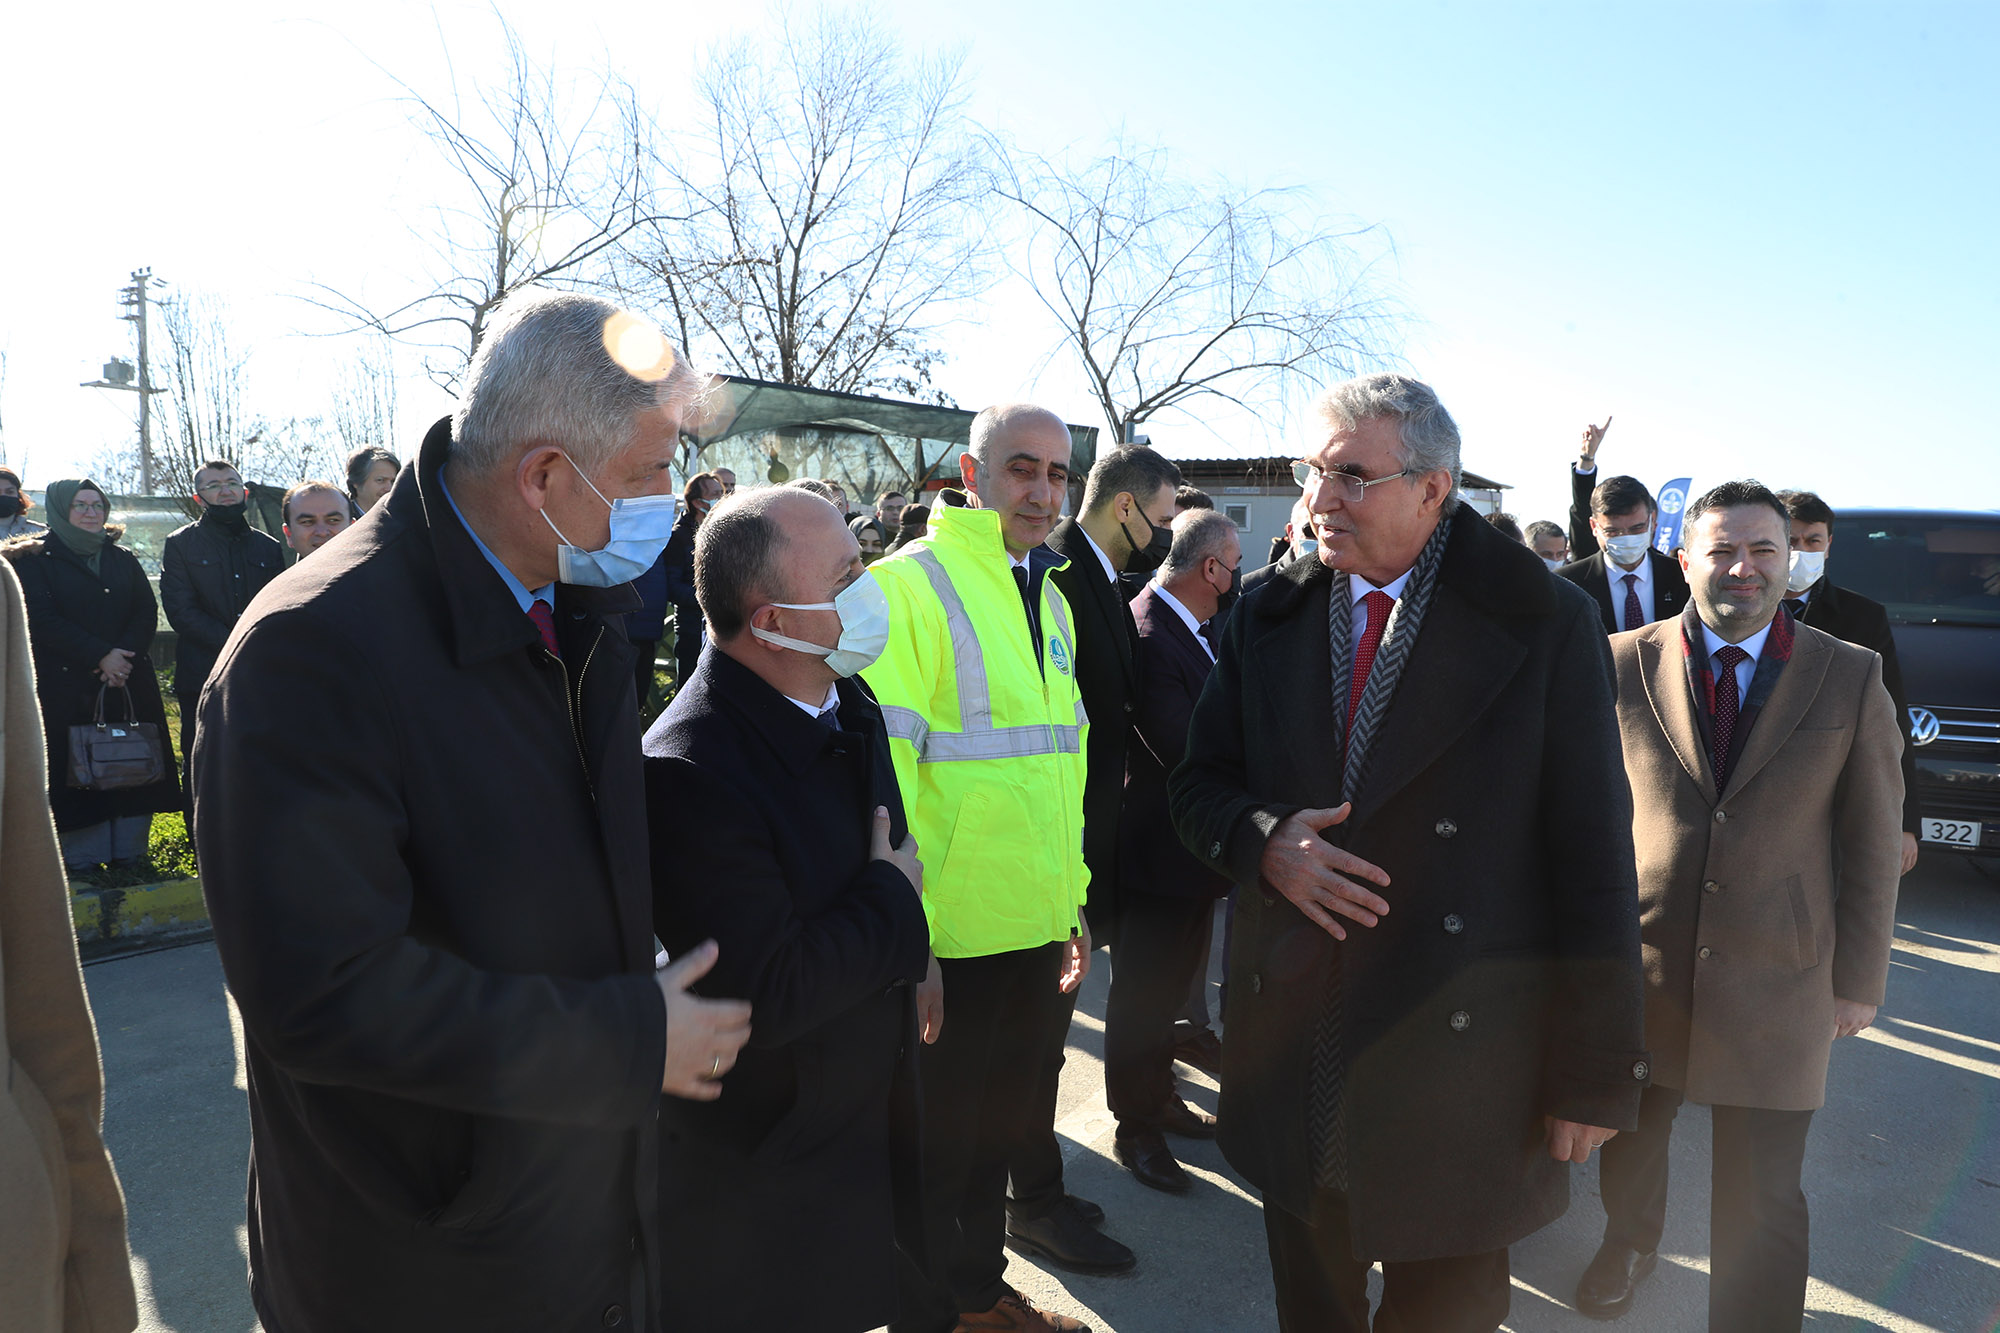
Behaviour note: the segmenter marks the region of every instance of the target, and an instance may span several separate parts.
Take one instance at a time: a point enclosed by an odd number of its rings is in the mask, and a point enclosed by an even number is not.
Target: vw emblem
[[[1909,720],[1909,734],[1915,746],[1920,747],[1926,746],[1939,738],[1941,723],[1935,714],[1924,708],[1911,706],[1907,709]]]

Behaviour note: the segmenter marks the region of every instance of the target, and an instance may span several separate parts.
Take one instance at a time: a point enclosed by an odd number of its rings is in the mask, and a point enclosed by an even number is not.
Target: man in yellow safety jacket
[[[1068,605],[1046,574],[1064,560],[1041,546],[1060,514],[1072,448],[1067,425],[1045,409],[1019,404],[986,409],[975,419],[961,469],[966,495],[947,491],[931,514],[929,534],[871,567],[891,606],[889,646],[863,676],[882,706],[910,826],[925,862],[924,902],[938,968],[918,998],[930,1030],[941,985],[945,1019],[919,1062],[925,1108],[924,1191],[930,1223],[930,1275],[909,1272],[894,1333],[952,1333],[956,1330],[1084,1331],[1080,1321],[1037,1310],[1003,1281],[1007,1159],[1033,1111],[1044,1037],[1064,994],[1075,989],[1088,969],[1090,941],[1082,915],[1089,877],[1082,856],[1086,716],[1075,681],[1075,637]]]

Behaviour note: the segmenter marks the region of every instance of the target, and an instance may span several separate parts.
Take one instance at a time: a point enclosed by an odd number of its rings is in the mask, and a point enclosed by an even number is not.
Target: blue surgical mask
[[[783,609],[834,610],[840,617],[841,631],[837,644],[832,647],[784,636],[752,626],[753,637],[801,652],[825,657],[829,668],[841,677],[850,677],[874,663],[887,645],[890,627],[889,603],[885,594],[870,572],[866,571],[839,593],[833,601],[814,604],[771,604]]]
[[[606,544],[596,552],[576,548],[544,512],[542,516],[563,543],[558,548],[558,581],[574,586],[613,587],[628,583],[647,571],[660,558],[671,535],[676,514],[677,498],[670,494],[608,500],[570,456],[563,454],[586,484],[612,510]]]

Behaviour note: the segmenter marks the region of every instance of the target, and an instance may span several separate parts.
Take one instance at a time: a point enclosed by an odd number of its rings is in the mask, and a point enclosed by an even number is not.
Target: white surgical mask
[[[586,484],[612,510],[606,545],[594,552],[575,547],[545,513],[541,515],[562,542],[558,549],[558,580],[571,586],[614,587],[636,579],[658,561],[671,535],[676,514],[677,498],[670,494],[608,500],[569,455],[563,454]]]
[[[1544,557],[1540,557],[1547,568],[1552,573],[1563,567],[1566,562],[1559,558]]]
[[[1605,538],[1604,545],[1609,557],[1620,566],[1634,566],[1651,547],[1652,539],[1650,535],[1635,534]]]
[[[829,668],[842,677],[850,677],[874,663],[887,645],[890,627],[888,599],[870,571],[866,571],[839,593],[833,601],[814,604],[771,604],[784,609],[836,611],[841,621],[841,633],[834,647],[788,637],[753,626],[750,632],[759,639],[800,652],[825,657]]]
[[[1790,569],[1787,585],[1788,592],[1801,593],[1811,588],[1823,575],[1827,553],[1795,550],[1790,553]]]

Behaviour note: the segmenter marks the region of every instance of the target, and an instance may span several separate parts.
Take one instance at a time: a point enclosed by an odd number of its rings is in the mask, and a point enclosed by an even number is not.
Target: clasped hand
[[[741,1000],[706,999],[688,989],[713,967],[720,953],[716,941],[708,940],[654,973],[666,1006],[666,1054],[661,1085],[663,1093],[693,1100],[714,1100],[722,1094],[720,1079],[735,1063],[739,1052],[750,1036],[751,1003]]]
[[[1260,863],[1261,877],[1286,897],[1299,911],[1339,941],[1347,938],[1340,917],[1369,928],[1390,911],[1390,904],[1366,885],[1388,887],[1391,878],[1380,868],[1349,853],[1320,837],[1322,829],[1344,822],[1352,812],[1350,803],[1333,808],[1300,810],[1282,821],[1266,841]]]
[[[126,684],[132,672],[132,662],[136,654],[131,650],[113,648],[97,663],[96,672],[108,685],[121,686]]]

